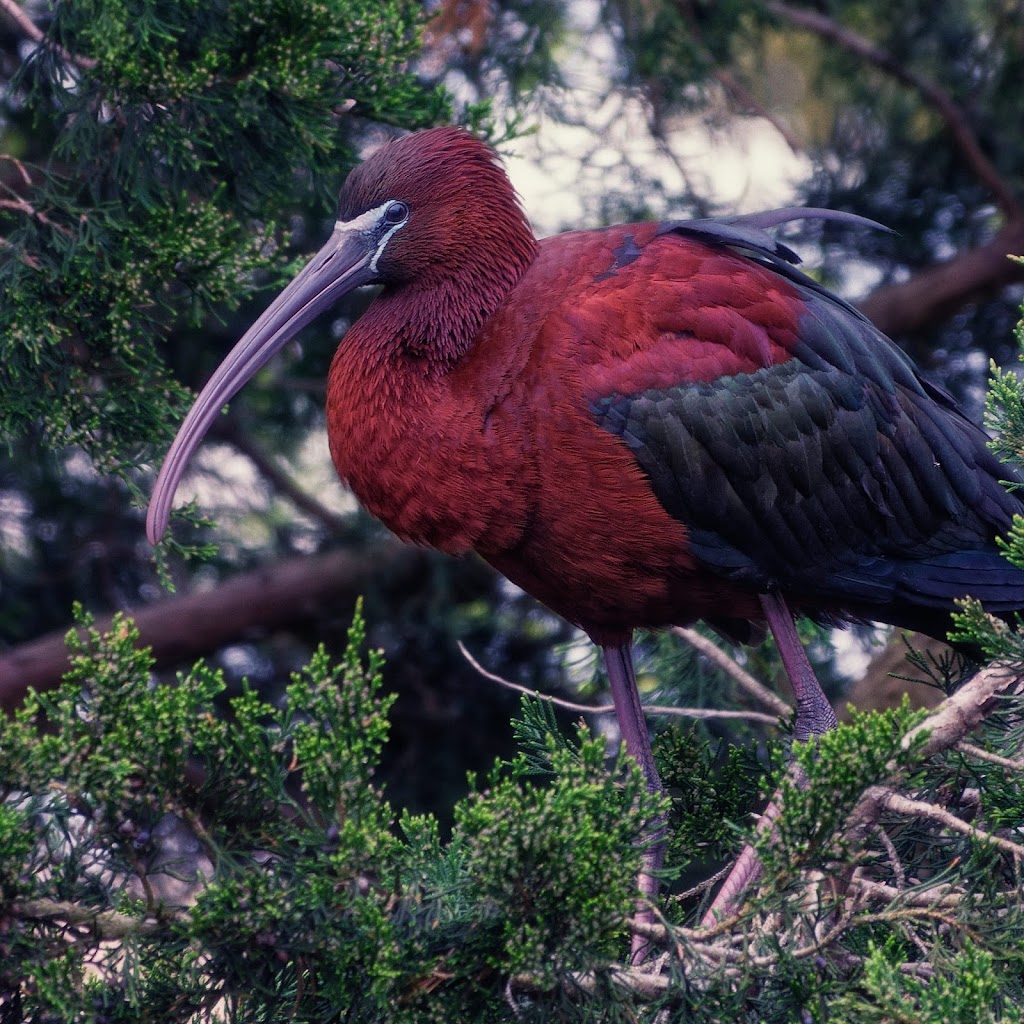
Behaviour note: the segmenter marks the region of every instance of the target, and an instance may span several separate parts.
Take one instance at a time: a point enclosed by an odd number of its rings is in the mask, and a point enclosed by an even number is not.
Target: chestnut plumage
[[[1023,505],[999,483],[1012,474],[991,456],[983,433],[858,312],[794,268],[796,257],[767,233],[777,223],[802,217],[860,220],[826,211],[789,210],[732,220],[633,224],[535,239],[508,179],[489,148],[464,130],[438,127],[383,146],[351,174],[340,193],[335,234],[227,357],[193,407],[163,466],[150,507],[148,531],[155,542],[166,529],[173,494],[190,455],[225,402],[296,332],[351,288],[376,283],[382,289],[342,341],[328,373],[329,446],[338,472],[366,507],[402,538],[456,554],[475,550],[511,580],[581,628],[604,648],[623,737],[655,789],[658,783],[632,673],[630,646],[633,630],[706,619],[736,631],[766,620],[777,639],[798,698],[797,735],[808,736],[835,723],[798,643],[788,608],[837,622],[848,616],[885,621],[944,636],[954,599],[970,593],[1001,614],[1024,607],[1024,574],[1002,559],[994,541]]]

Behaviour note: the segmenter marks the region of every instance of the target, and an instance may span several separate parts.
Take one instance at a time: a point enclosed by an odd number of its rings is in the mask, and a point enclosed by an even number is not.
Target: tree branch
[[[767,0],[766,9],[780,19],[812,32],[884,71],[896,80],[918,92],[943,120],[956,146],[977,177],[984,183],[1007,218],[1012,220],[1020,218],[1024,212],[1014,192],[982,150],[965,115],[946,91],[936,83],[910,70],[892,55],[846,26],[839,24],[820,12],[805,8],[796,8],[778,0]]]
[[[991,843],[1002,851],[1015,857],[1024,859],[1024,846],[980,829],[965,822],[942,807],[923,801],[909,798],[887,787],[871,787],[865,795],[865,799],[877,800],[883,808],[905,817],[916,818],[927,818],[936,822],[946,828],[971,837],[980,842]]]
[[[382,544],[357,554],[347,550],[294,558],[230,578],[216,588],[158,602],[131,612],[140,631],[140,644],[151,647],[158,669],[190,662],[256,630],[269,630],[309,617],[325,606],[349,607],[382,573],[406,587],[424,571],[427,555],[394,541]],[[0,654],[0,705],[8,711],[19,703],[28,687],[47,689],[57,685],[69,665],[64,632],[58,631]],[[112,615],[97,617],[96,628],[109,629]]]
[[[181,911],[162,911],[159,917],[136,917],[114,911],[99,911],[73,902],[36,899],[12,904],[7,911],[13,917],[46,921],[59,921],[72,925],[87,926],[94,931],[99,938],[106,941],[123,939],[131,935],[146,935],[153,934],[165,928],[169,920],[182,919],[186,916]]]
[[[762,705],[770,709],[776,717],[789,718],[793,713],[793,708],[789,703],[762,684],[712,641],[696,631],[685,627],[673,627],[671,632],[710,660],[728,675],[749,695]]]
[[[457,645],[465,659],[482,677],[507,688],[569,710],[589,714],[605,714],[614,712],[614,705],[584,705],[546,694],[506,679],[487,670],[476,660],[460,640]],[[778,726],[778,717],[757,712],[656,705],[644,705],[643,710],[648,714],[685,717],[697,719],[735,719],[758,722],[772,726]]]
[[[94,59],[73,54],[54,41],[47,38],[44,32],[36,26],[28,16],[14,0],[0,0],[0,9],[4,10],[28,38],[40,45],[52,47],[64,60],[77,66],[83,70],[90,70],[96,67],[98,62]]]
[[[916,271],[908,281],[879,287],[858,304],[859,309],[885,333],[892,336],[914,332],[942,319],[983,296],[993,294],[1007,285],[1024,280],[1024,267],[1008,258],[1009,254],[1024,254],[1024,216],[1009,222],[987,243],[960,254],[947,261]]]

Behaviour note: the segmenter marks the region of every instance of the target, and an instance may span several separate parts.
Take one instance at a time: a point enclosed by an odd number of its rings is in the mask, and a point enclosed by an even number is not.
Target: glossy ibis
[[[581,628],[603,649],[623,740],[655,790],[659,785],[631,664],[632,631],[703,619],[737,637],[765,621],[775,637],[797,697],[796,735],[807,738],[836,722],[795,633],[792,612],[825,621],[880,620],[943,637],[954,599],[969,592],[997,613],[1024,607],[1024,575],[1002,558],[993,540],[1023,506],[999,482],[1009,474],[988,451],[985,434],[857,311],[796,269],[797,257],[765,230],[798,217],[860,219],[828,211],[790,210],[733,219],[635,223],[536,240],[508,179],[488,147],[464,130],[444,126],[387,143],[351,173],[340,192],[334,234],[222,362],[185,420],[161,470],[149,512],[148,534],[155,543],[166,530],[172,498],[190,456],[223,406],[296,332],[354,287],[381,285],[371,305],[345,336],[330,367],[327,402],[330,449],[338,472],[365,506],[400,537],[456,555],[475,551],[520,587]],[[646,874],[640,884],[650,894],[656,883]]]

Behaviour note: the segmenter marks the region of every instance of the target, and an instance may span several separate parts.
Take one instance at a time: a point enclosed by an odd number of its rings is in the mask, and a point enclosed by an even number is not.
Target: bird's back
[[[990,453],[983,430],[966,418],[947,394],[925,381],[904,354],[856,311],[792,268],[761,231],[699,222],[667,226],[635,225],[551,238],[519,288],[532,302],[531,356],[524,370],[551,498],[539,496],[534,528],[540,542],[494,559],[501,569],[544,595],[544,565],[555,545],[543,536],[554,515],[544,502],[559,502],[577,540],[578,609],[557,608],[586,626],[602,605],[604,621],[613,621],[617,602],[628,615],[660,618],[727,617],[727,604],[740,619],[758,614],[746,597],[777,589],[797,608],[829,616],[873,618],[944,636],[954,599],[970,593],[1001,614],[1024,607],[1024,574],[1002,558],[995,542],[1024,506],[1000,481],[1019,478]],[[627,592],[643,574],[661,579],[659,591],[633,603]],[[565,555],[559,555],[558,582],[546,589],[565,595]],[[548,281],[549,301],[538,308],[536,278]],[[602,568],[603,588],[581,566],[589,560]],[[654,535],[682,551],[674,561]],[[516,292],[501,315],[516,317]]]

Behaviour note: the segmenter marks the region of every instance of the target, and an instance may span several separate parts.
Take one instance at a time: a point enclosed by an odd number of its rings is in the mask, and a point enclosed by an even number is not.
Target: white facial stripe
[[[368,211],[349,221],[336,221],[335,232],[344,234],[355,233],[364,233],[376,227],[385,208],[390,204],[390,200]]]
[[[348,221],[340,221],[336,222],[334,234],[339,238],[351,233],[368,233],[376,229],[386,208],[391,205],[392,199]],[[408,222],[402,221],[390,227],[382,237],[372,258],[369,263],[369,269],[376,274],[378,262],[386,246],[394,234]]]
[[[391,237],[401,228],[405,225],[406,221],[402,221],[392,226],[385,234],[382,238],[372,259],[369,264],[369,268],[373,273],[377,273],[377,267],[378,261]]]

